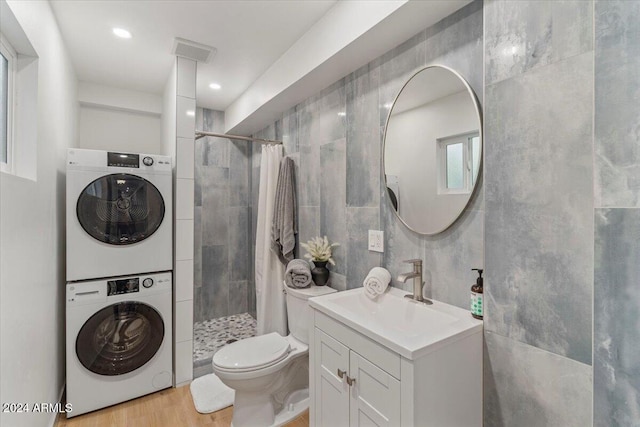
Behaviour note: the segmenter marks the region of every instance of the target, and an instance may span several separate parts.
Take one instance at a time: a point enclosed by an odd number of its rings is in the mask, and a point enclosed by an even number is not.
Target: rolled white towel
[[[309,286],[312,281],[312,277],[309,264],[306,260],[298,259],[294,259],[287,264],[285,275],[285,282],[288,287],[304,288]]]
[[[391,275],[387,269],[380,267],[373,267],[367,276],[364,280],[363,286],[365,290],[365,293],[369,298],[374,299],[379,295],[385,292],[391,280]]]

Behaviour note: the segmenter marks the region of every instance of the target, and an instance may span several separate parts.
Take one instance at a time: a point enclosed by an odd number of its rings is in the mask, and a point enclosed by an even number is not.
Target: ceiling
[[[217,52],[210,64],[198,63],[197,96],[199,106],[223,111],[237,98],[273,63],[334,5],[335,0],[218,0],[214,1],[168,0],[51,0],[51,4],[80,81],[158,94],[162,94],[174,60],[171,52],[175,36],[215,47]],[[130,39],[120,39],[112,34],[112,27],[126,28],[134,36]],[[223,88],[216,91],[208,87],[211,82],[219,83]]]

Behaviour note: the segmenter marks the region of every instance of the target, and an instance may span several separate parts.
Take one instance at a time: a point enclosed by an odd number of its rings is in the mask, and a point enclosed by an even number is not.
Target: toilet
[[[215,354],[212,361],[214,373],[229,387],[235,390],[235,397],[232,423],[232,427],[280,426],[302,414],[309,406],[308,389],[309,379],[308,366],[309,320],[311,313],[308,304],[309,298],[333,293],[337,291],[327,286],[313,286],[306,288],[290,288],[283,284],[286,295],[287,316],[290,333],[286,338],[275,332],[235,342],[224,347]]]

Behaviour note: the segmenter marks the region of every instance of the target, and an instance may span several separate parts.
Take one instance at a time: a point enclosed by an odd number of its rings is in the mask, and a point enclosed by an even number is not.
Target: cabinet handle
[[[346,380],[348,385],[351,386],[353,386],[355,384],[356,380],[355,378],[351,378],[347,376]]]
[[[337,374],[341,379],[344,378],[344,377],[346,373],[347,372],[339,369],[337,369]],[[347,375],[347,382],[349,377]]]

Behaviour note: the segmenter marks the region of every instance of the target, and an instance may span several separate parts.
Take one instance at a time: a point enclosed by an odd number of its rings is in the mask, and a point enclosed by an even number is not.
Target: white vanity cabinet
[[[317,427],[380,426],[396,427],[400,426],[471,427],[482,425],[482,329],[475,327],[468,333],[459,334],[456,339],[433,343],[428,348],[402,355],[381,339],[373,339],[361,328],[357,329],[346,325],[354,323],[341,319],[321,304],[312,304],[312,328],[310,340],[310,425]]]
[[[322,426],[400,426],[400,381],[319,329],[315,329],[314,347],[318,349],[314,384],[316,400],[315,425]]]

